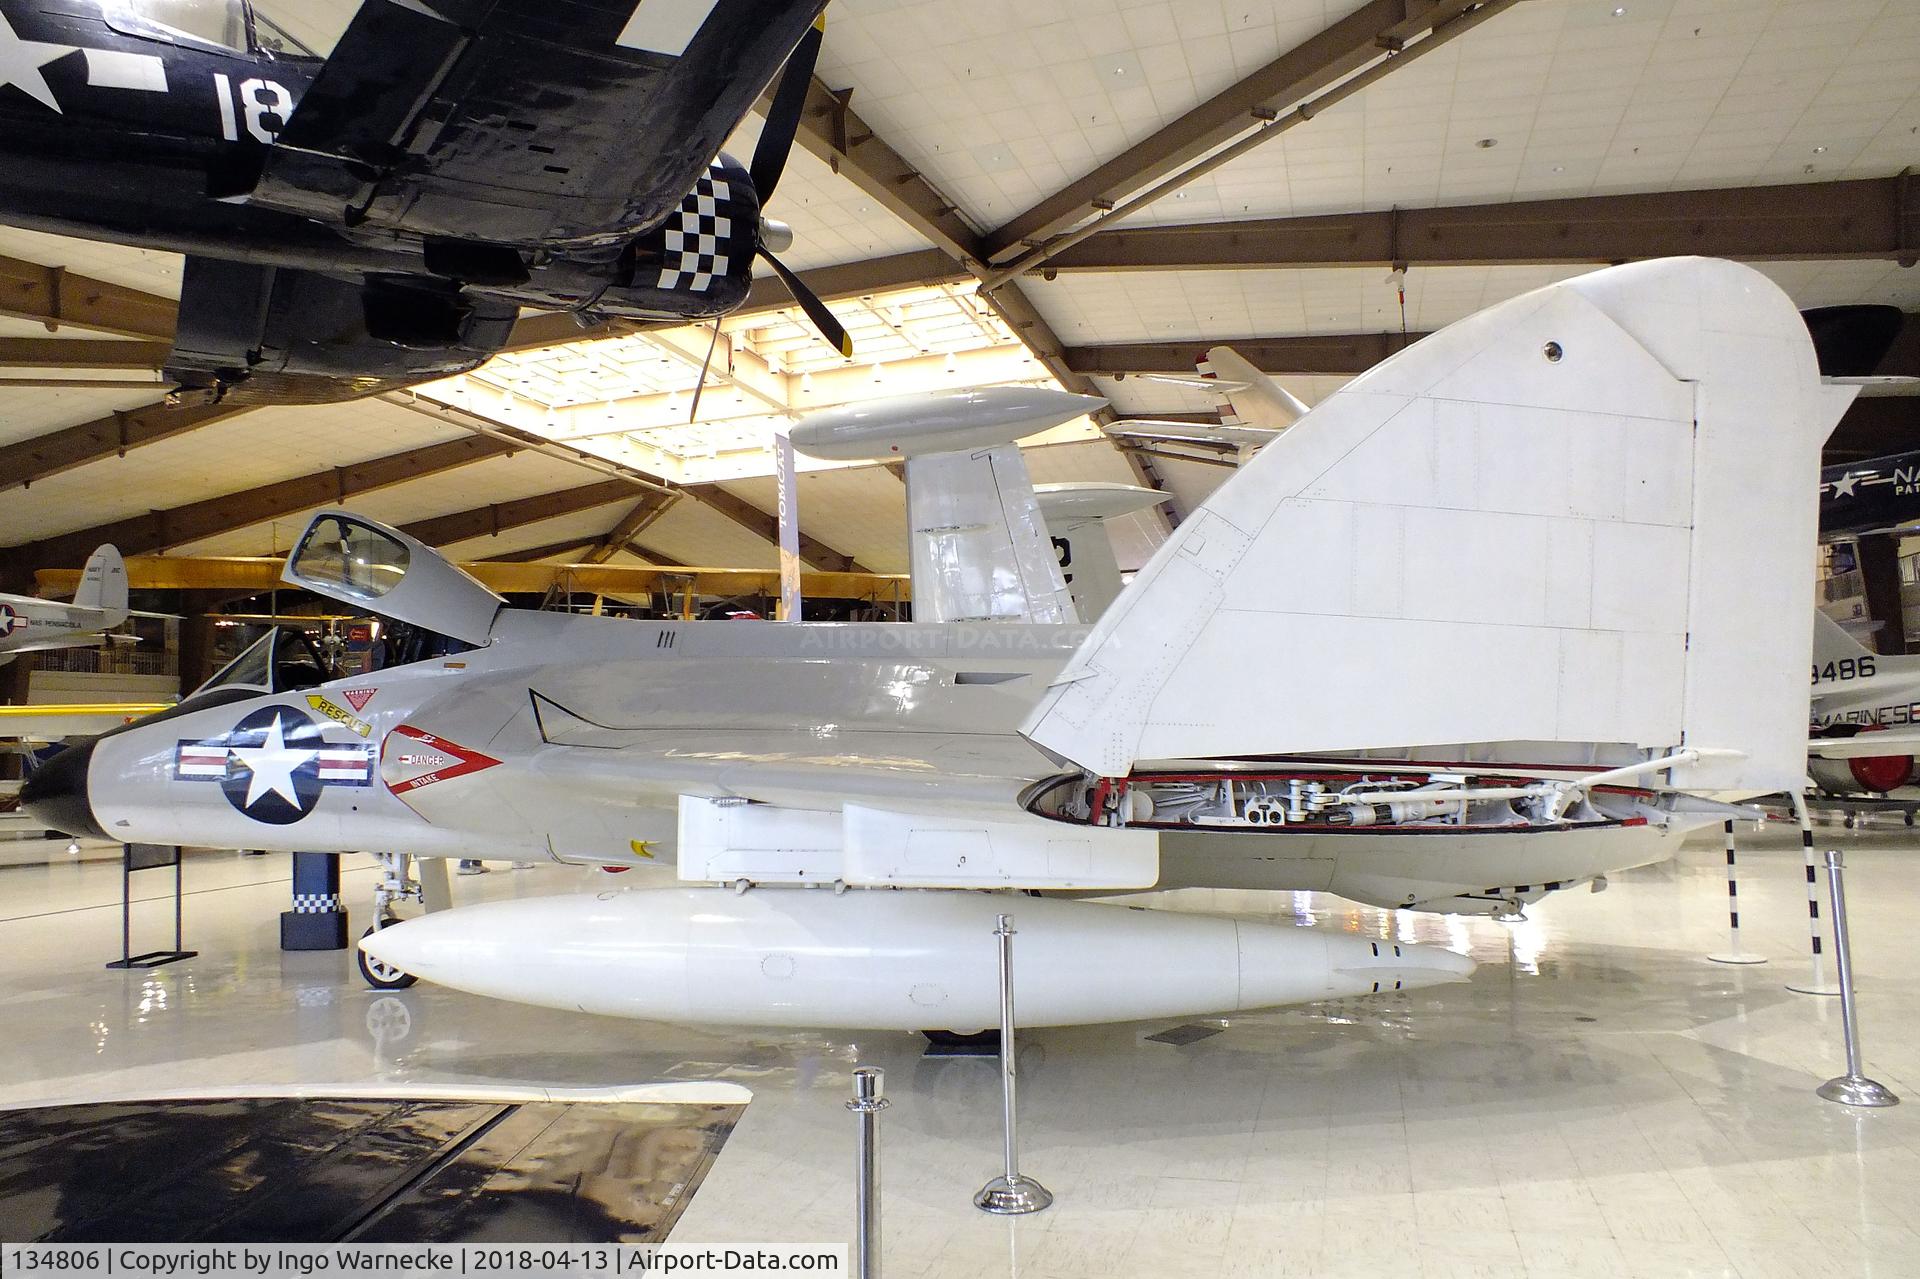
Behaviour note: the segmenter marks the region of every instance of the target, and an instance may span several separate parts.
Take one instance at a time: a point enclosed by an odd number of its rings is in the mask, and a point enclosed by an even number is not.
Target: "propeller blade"
[[[765,120],[750,166],[750,180],[763,207],[768,203],[780,179],[793,145],[823,39],[824,15],[808,30],[789,58]]]
[[[844,357],[851,358],[853,353],[852,342],[847,332],[823,301],[794,273],[772,255],[763,251],[759,254],[774,270],[823,338]]]

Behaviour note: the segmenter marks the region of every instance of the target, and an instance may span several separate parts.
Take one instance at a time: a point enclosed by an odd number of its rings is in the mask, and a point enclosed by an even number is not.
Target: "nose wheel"
[[[409,988],[417,982],[417,977],[398,968],[373,959],[363,950],[356,950],[357,965],[362,976],[368,986],[376,990],[391,991]],[[398,922],[394,916],[385,916],[364,932],[362,938],[371,936],[380,929]]]
[[[409,855],[404,853],[376,853],[383,866],[383,879],[375,891],[375,923],[362,934],[363,938],[399,921],[391,906],[396,902],[407,900],[424,901],[421,885],[410,873],[412,867]],[[356,961],[361,975],[371,989],[386,991],[402,990],[414,985],[418,979],[415,975],[373,959],[363,951],[356,948]]]

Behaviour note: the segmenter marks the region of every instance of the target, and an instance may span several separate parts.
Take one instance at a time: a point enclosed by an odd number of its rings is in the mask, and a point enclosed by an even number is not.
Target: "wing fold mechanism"
[[[1772,792],[1804,778],[1807,664],[1819,450],[1854,390],[1823,386],[1805,326],[1787,296],[1752,268],[1713,259],[1672,259],[1605,269],[1504,302],[1398,353],[1326,399],[1244,465],[1168,540],[1105,615],[1022,727],[1030,741],[1098,778],[1124,779],[1144,762],[1338,754],[1514,763],[1578,763],[1587,774],[1654,761],[1677,790]]]

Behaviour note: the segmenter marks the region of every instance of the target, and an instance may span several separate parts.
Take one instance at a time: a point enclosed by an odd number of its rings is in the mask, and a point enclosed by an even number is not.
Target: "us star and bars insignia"
[[[292,824],[311,814],[326,786],[369,786],[373,776],[373,749],[365,744],[343,745],[324,741],[321,726],[294,706],[271,706],[252,712],[221,737],[178,741],[172,774],[176,780],[217,783],[234,808],[249,818],[272,824]]]

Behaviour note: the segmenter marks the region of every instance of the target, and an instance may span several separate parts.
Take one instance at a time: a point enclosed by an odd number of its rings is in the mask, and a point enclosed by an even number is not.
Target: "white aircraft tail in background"
[[[1203,378],[1217,381],[1219,393],[1223,401],[1222,422],[1226,426],[1280,432],[1308,414],[1308,406],[1231,348],[1223,345],[1210,348],[1196,367]]]
[[[1039,624],[1069,624],[1080,621],[1017,441],[1070,422],[1105,405],[1105,400],[1051,389],[1010,386],[891,398],[811,415],[795,426],[790,435],[798,451],[827,460],[901,459],[905,461],[914,615],[918,622],[1006,621]]]
[[[1035,494],[1062,573],[1080,621],[1095,622],[1121,593],[1124,583],[1107,522],[1145,510],[1166,500],[1165,492],[1130,484],[1098,482],[1063,482],[1035,486]]]
[[[99,610],[102,614],[101,629],[110,629],[123,623],[130,614],[127,576],[123,559],[115,546],[107,544],[96,549],[86,563],[72,602],[75,607]]]
[[[88,559],[72,604],[25,596],[0,594],[0,664],[21,652],[89,646],[99,642],[103,633],[121,625],[129,616],[127,574],[121,555],[113,545],[101,545]]]

